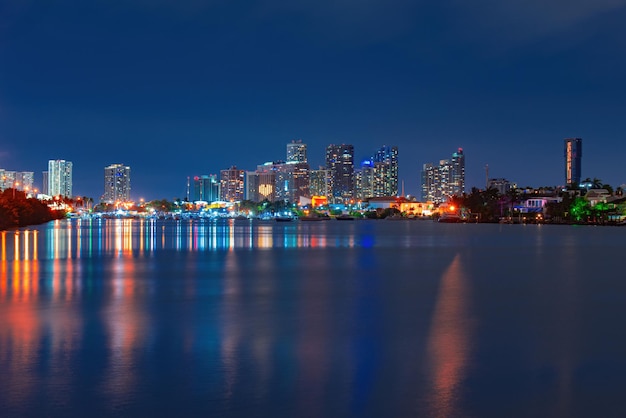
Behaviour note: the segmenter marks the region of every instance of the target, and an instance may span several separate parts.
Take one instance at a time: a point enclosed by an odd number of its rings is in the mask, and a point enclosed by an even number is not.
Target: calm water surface
[[[626,409],[626,274],[626,228],[524,225],[459,225],[417,221],[294,222],[206,221],[72,220],[0,234],[0,416],[90,416],[379,417],[473,416],[478,417],[546,416],[589,417],[623,416]]]

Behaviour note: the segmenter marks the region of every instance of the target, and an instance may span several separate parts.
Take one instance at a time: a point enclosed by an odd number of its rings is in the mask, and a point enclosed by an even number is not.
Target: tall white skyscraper
[[[113,164],[104,168],[104,191],[103,200],[108,203],[125,202],[130,200],[130,192],[131,188],[130,181],[130,167],[122,164]]]
[[[57,196],[59,195],[72,198],[72,170],[73,166],[72,162],[64,160],[49,160],[48,165],[48,193],[52,196]]]

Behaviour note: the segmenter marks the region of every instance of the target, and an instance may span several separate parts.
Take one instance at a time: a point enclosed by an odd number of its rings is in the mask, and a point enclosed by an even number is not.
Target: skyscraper
[[[287,153],[286,158],[287,156],[286,162],[307,163],[307,145],[302,143],[302,140],[292,140],[292,142],[287,144]]]
[[[422,200],[431,201],[437,203],[441,203],[446,201],[451,197],[461,195],[465,192],[465,161],[463,151],[460,147],[457,152],[453,153],[451,160],[440,160],[439,165],[435,165],[431,163],[424,164],[422,172]]]
[[[204,175],[200,176],[194,176],[193,189],[192,201],[199,201],[212,202],[220,200],[220,183],[218,180],[216,175]]]
[[[330,172],[330,191],[329,202],[337,204],[348,203],[354,198],[354,149],[353,145],[347,144],[336,145],[332,144],[327,146],[326,153],[326,167]]]
[[[452,154],[451,163],[451,175],[449,185],[449,192],[451,196],[459,196],[465,193],[465,162],[463,150],[462,148],[458,148],[457,152]]]
[[[383,146],[377,150],[372,159],[374,170],[373,197],[396,196],[398,195],[398,150],[397,146]]]
[[[244,199],[244,194],[245,190],[244,187],[245,171],[238,169],[235,165],[230,168],[220,171],[220,196],[223,201],[240,201]]]
[[[64,160],[49,160],[48,165],[48,194],[52,196],[63,196],[71,198],[72,196],[72,172],[73,166],[72,162]]]
[[[578,185],[581,179],[581,170],[582,148],[582,138],[566,138],[564,141],[565,173],[565,184],[569,185],[573,184]]]
[[[330,170],[325,169],[324,167],[321,167],[317,170],[310,170],[310,180],[309,191],[311,196],[324,196],[328,197],[330,194]]]
[[[103,200],[108,203],[125,202],[130,200],[130,167],[122,164],[112,164],[104,168],[104,191]]]

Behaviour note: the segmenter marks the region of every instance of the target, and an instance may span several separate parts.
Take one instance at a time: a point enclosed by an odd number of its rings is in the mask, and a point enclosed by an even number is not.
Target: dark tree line
[[[7,189],[0,193],[0,230],[11,228],[44,223],[51,220],[63,218],[66,212],[53,210],[46,204],[34,198],[27,198],[25,192],[12,189]]]

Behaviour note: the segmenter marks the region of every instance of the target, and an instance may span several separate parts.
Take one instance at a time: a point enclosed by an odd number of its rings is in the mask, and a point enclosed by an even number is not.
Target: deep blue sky
[[[133,198],[184,197],[186,176],[215,173],[232,165],[251,170],[264,161],[284,159],[286,142],[299,137],[308,145],[311,166],[322,164],[326,144],[353,143],[359,160],[383,144],[399,146],[400,172],[407,193],[418,194],[421,164],[449,157],[459,146],[465,149],[468,186],[484,187],[484,164],[489,164],[491,177],[505,177],[523,186],[559,185],[564,182],[563,137],[583,137],[583,177],[597,177],[615,186],[626,182],[623,159],[626,125],[626,0],[540,0],[414,1],[340,0],[292,1],[106,0],[48,1],[6,0],[0,3],[0,168],[35,172],[38,185],[49,158],[74,161],[74,194],[98,197],[103,193],[103,167],[118,162],[132,166]]]

